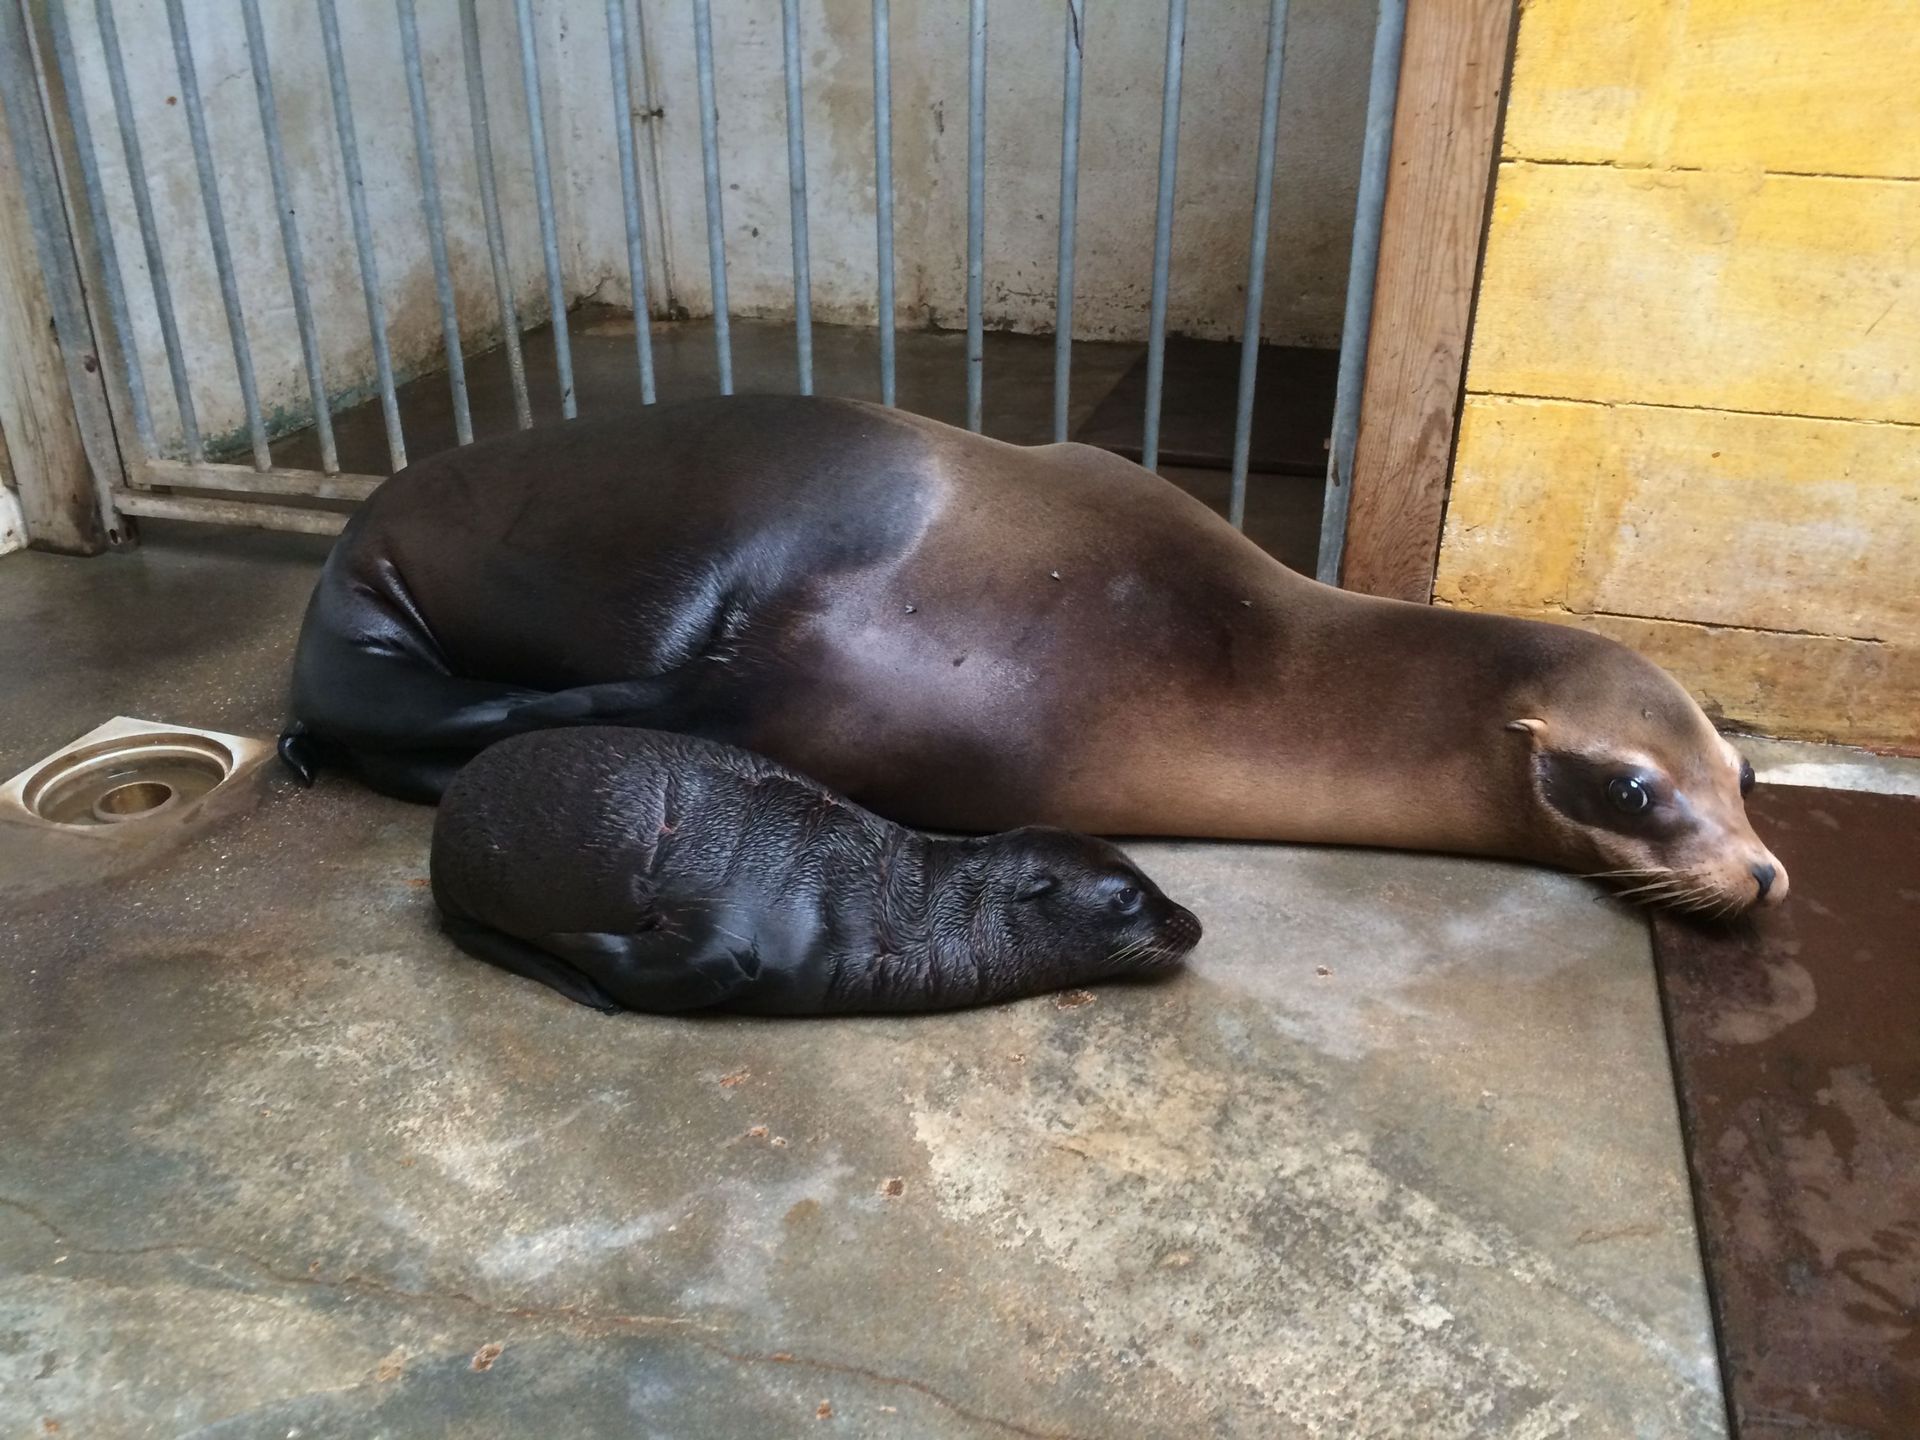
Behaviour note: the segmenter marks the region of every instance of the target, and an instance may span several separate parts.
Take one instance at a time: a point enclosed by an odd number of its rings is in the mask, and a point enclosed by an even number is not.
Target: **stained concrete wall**
[[[1354,0],[1299,0],[1290,21],[1264,331],[1281,342],[1338,343],[1374,7]],[[1093,2],[1086,25],[1075,323],[1080,338],[1142,339],[1149,295],[1165,36],[1164,6]],[[1178,332],[1221,339],[1241,332],[1267,7],[1230,0],[1198,0],[1189,11],[1169,324]],[[1065,7],[999,2],[989,7],[985,315],[994,327],[1046,332],[1053,329]],[[898,321],[953,329],[965,323],[968,7],[950,0],[897,0],[892,8]],[[802,4],[814,307],[822,318],[869,325],[876,318],[870,0],[807,0]],[[776,317],[791,313],[792,281],[780,7],[770,0],[713,7],[730,294],[736,312]],[[659,293],[698,315],[710,311],[691,6],[649,3],[645,8],[658,191],[647,198],[667,221],[654,249]],[[604,122],[603,29],[589,20],[567,38],[594,61],[575,66],[577,113],[570,134],[584,288],[629,303],[617,207],[591,200],[613,172],[613,140]]]
[[[311,412],[243,27],[237,12],[187,5],[196,63],[263,410],[277,430],[301,424]],[[162,0],[116,0],[115,13],[149,186],[202,431],[211,441],[240,430],[244,416]],[[302,0],[264,0],[261,10],[327,381],[334,394],[353,397],[372,382],[374,369],[316,7]],[[396,365],[408,370],[434,366],[442,343],[393,6],[342,4],[339,10],[382,292]],[[499,330],[472,148],[456,5],[426,0],[418,10],[455,287],[469,337]],[[76,52],[148,391],[163,444],[176,440],[180,428],[92,7],[71,5]],[[544,287],[512,7],[483,4],[481,27],[498,178],[519,301],[527,317],[544,313]]]
[[[1264,329],[1281,342],[1334,343],[1339,329],[1373,12],[1367,0],[1298,0],[1293,7]],[[1141,338],[1147,309],[1165,18],[1162,6],[1094,3],[1088,21],[1075,333],[1083,337]],[[1171,327],[1221,338],[1239,333],[1267,7],[1234,0],[1194,0],[1189,22]],[[996,2],[991,9],[986,319],[995,328],[1052,329],[1064,7]],[[964,324],[967,7],[947,0],[894,0],[893,13],[899,324]],[[802,0],[815,314],[822,321],[875,322],[870,0]],[[736,313],[784,317],[792,308],[780,7],[776,0],[714,5],[730,297]],[[244,421],[161,0],[118,0],[116,13],[203,432],[234,439]],[[629,304],[604,9],[599,0],[537,0],[535,7],[567,298]],[[363,394],[374,373],[315,8],[303,0],[265,0],[262,6],[330,390]],[[307,401],[242,26],[187,6],[264,408],[277,429],[300,423]],[[655,315],[711,313],[691,11],[685,0],[629,0],[634,86]],[[392,346],[402,372],[437,366],[440,336],[392,6],[339,7]],[[499,328],[478,197],[455,0],[418,0],[456,291],[470,347]],[[541,320],[547,307],[512,5],[479,6],[501,197],[522,320]],[[147,384],[163,439],[178,437],[161,341],[92,15],[73,7],[84,95],[97,139]]]
[[[1920,749],[1920,409],[1920,49],[1890,39],[1911,32],[1911,8],[1899,0],[1834,0],[1818,7],[1712,0],[1620,7],[1607,0],[1537,0],[1524,8],[1435,598],[1444,603],[1543,615],[1612,633],[1669,666],[1725,720],[1773,733]]]

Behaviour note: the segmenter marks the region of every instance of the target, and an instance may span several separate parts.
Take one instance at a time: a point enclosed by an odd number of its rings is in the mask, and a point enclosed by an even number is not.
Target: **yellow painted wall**
[[[1566,620],[1615,635],[1672,669],[1716,715],[1741,728],[1920,750],[1920,0],[1524,0],[1435,601]]]

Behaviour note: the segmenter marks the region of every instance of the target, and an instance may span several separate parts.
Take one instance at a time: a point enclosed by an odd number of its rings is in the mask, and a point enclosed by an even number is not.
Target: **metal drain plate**
[[[102,835],[126,834],[144,829],[150,821],[179,819],[220,788],[261,763],[273,753],[272,743],[207,730],[117,717],[28,768],[0,787],[0,820]]]

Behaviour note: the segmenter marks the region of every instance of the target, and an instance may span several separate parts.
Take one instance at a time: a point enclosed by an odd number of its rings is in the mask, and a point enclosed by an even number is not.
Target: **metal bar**
[[[433,152],[429,112],[422,67],[414,0],[398,0],[398,14],[423,206],[434,273],[458,445],[471,444],[473,433],[456,299],[451,277],[436,162]]]
[[[966,340],[967,428],[978,433],[982,427],[984,350],[983,321],[983,287],[985,203],[985,159],[987,0],[970,0],[969,106],[968,133],[967,336]]]
[[[719,385],[721,395],[732,394],[732,374],[720,168],[719,162],[712,37],[709,0],[693,0],[697,75],[700,103],[708,246]]]
[[[1186,0],[1169,0],[1153,268],[1149,326],[1145,416],[1143,425],[1142,466],[1151,471],[1157,468],[1165,350],[1165,328],[1171,260],[1171,241],[1178,144],[1178,126],[1187,6]]]
[[[63,506],[62,520],[71,522],[71,533],[58,537],[90,552],[102,536],[110,546],[126,542],[114,499],[114,483],[122,470],[108,406],[87,367],[95,344],[77,256],[62,203],[53,139],[40,106],[41,88],[22,11],[11,3],[0,5],[0,109],[6,117],[32,235],[88,471],[89,488],[100,534],[93,534],[92,517]]]
[[[338,473],[339,465],[322,364],[322,359],[304,264],[293,196],[289,180],[258,0],[243,0],[242,6],[252,73],[274,194],[280,234],[314,416],[314,424],[325,473]]]
[[[406,454],[391,363],[370,222],[366,206],[363,178],[340,37],[335,0],[319,0],[326,64],[369,328],[375,361],[391,467],[396,472],[406,467]]]
[[[782,0],[787,124],[787,140],[795,304],[795,326],[799,390],[802,395],[812,395],[812,337],[807,192],[799,17],[799,0]]]
[[[204,453],[162,251],[116,27],[110,0],[96,0],[95,8],[120,137],[173,390],[188,459],[199,461]]]
[[[543,109],[531,0],[516,0],[523,81],[528,111],[529,135],[536,191],[537,208],[545,263],[550,313],[563,418],[574,419],[577,409],[564,285],[559,252],[555,212],[544,127]]]
[[[1346,297],[1317,572],[1320,581],[1338,585],[1351,497],[1350,482],[1357,438],[1388,173],[1388,163],[1406,18],[1406,0],[1380,0],[1373,52],[1363,151]]]
[[[155,454],[158,448],[107,207],[96,153],[72,43],[71,30],[64,0],[55,0],[48,8],[56,63],[60,71],[87,207],[93,220],[90,229],[98,246],[109,319],[117,340],[136,435],[146,454]]]
[[[182,0],[166,0],[165,4],[207,226],[236,367],[256,468],[270,468],[271,460],[224,216]]]
[[[163,495],[123,488],[114,492],[115,501],[121,513],[142,517],[192,521],[267,530],[337,536],[350,516],[337,511],[177,495]]]
[[[466,80],[480,194],[504,346],[506,350],[517,428],[530,429],[532,418],[516,306],[498,198],[475,1],[461,0],[460,12]]]
[[[875,163],[877,267],[877,321],[879,337],[882,403],[891,406],[896,402],[896,354],[890,36],[889,0],[873,0],[873,55],[875,102]]]
[[[1085,0],[1067,0],[1063,94],[1063,116],[1057,269],[1054,371],[1054,438],[1057,443],[1068,440],[1073,297],[1082,64],[1084,51]]]
[[[1258,150],[1255,199],[1250,245],[1232,456],[1229,519],[1236,529],[1244,527],[1251,436],[1275,161],[1278,110],[1282,84],[1288,0],[1271,0],[1267,51]]]
[[[652,405],[656,399],[642,213],[633,137],[633,108],[624,15],[625,0],[606,0],[606,18],[615,114],[615,130],[621,175],[626,239],[642,404]]]
[[[195,465],[164,461],[149,461],[136,468],[129,482],[134,488],[165,487],[198,489],[245,494],[282,495],[357,502],[368,498],[384,481],[383,477],[345,474],[276,467],[264,472],[249,467],[203,463]]]

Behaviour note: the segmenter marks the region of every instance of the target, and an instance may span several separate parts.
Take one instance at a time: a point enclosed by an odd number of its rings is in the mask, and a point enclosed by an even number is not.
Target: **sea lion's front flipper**
[[[443,914],[442,923],[446,934],[465,952],[519,975],[550,987],[568,998],[605,1013],[616,1013],[623,1007],[584,974],[563,959],[488,926]]]
[[[654,1013],[673,1013],[717,1007],[737,999],[760,978],[760,963],[750,941],[698,924],[691,933],[660,928],[631,933],[582,933],[546,935],[541,942],[593,980],[594,984],[627,1008]]]

